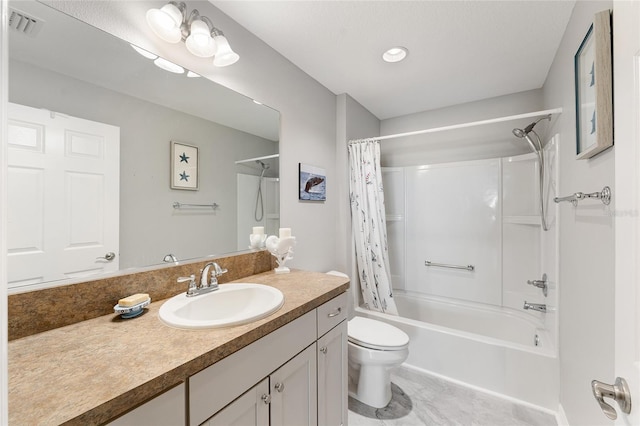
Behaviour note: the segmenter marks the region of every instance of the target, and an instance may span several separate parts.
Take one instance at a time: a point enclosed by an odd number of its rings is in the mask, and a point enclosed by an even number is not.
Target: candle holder
[[[292,248],[296,242],[295,237],[278,238],[274,234],[266,239],[265,244],[267,249],[276,259],[278,267],[274,269],[276,274],[290,273],[290,269],[288,267],[284,266],[287,260],[293,259],[293,252]]]
[[[267,236],[266,234],[250,234],[250,244],[249,248],[254,249],[259,249],[263,247],[265,243]]]

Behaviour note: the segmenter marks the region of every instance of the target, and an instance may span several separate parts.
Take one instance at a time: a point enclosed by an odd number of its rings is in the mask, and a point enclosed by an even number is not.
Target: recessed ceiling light
[[[133,49],[141,55],[146,58],[153,60],[155,60],[158,56],[139,47],[135,45],[131,44],[130,44]]]
[[[388,49],[382,56],[384,61],[392,63],[401,61],[406,58],[409,50],[403,47],[398,46]]]
[[[173,73],[180,74],[184,73],[184,69],[180,66],[160,57],[158,57],[155,61],[154,59],[154,64],[162,69]]]

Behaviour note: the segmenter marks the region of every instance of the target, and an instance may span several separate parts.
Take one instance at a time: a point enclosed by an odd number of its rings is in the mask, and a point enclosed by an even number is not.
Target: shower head
[[[516,128],[515,127],[512,131],[515,136],[519,138],[523,138],[525,137],[527,133],[522,129]]]
[[[550,114],[540,118],[527,126],[523,129],[515,128],[512,131],[515,136],[519,138],[524,139],[528,142],[534,152],[539,153],[542,151],[542,144],[539,137],[535,131],[533,130],[537,123],[545,119],[551,120],[551,116]],[[531,139],[529,134],[532,133],[536,136],[537,144]]]
[[[550,114],[540,118],[527,126],[524,129],[520,129],[516,128],[512,130],[513,133],[516,137],[521,138],[525,138],[528,134],[532,132],[535,126],[541,121],[545,119],[551,120],[551,116]]]
[[[270,165],[265,163],[260,160],[256,160],[256,163],[260,165],[261,166],[263,170],[268,170],[270,167]]]

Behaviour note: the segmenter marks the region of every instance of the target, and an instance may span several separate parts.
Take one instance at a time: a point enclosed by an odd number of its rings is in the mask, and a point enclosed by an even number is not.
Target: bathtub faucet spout
[[[547,309],[546,304],[543,304],[529,303],[525,301],[524,304],[523,309],[527,310],[531,309],[539,312],[546,313]]]

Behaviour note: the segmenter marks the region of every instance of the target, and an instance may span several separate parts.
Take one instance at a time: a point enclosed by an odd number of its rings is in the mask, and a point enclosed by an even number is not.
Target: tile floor
[[[551,414],[493,396],[404,367],[399,367],[392,375],[392,399],[388,406],[377,410],[349,397],[348,425],[353,426],[398,426],[431,425],[443,426],[447,425],[492,426],[557,426],[555,417]]]

